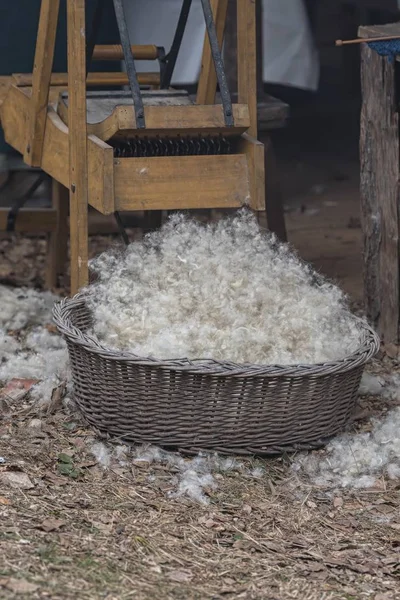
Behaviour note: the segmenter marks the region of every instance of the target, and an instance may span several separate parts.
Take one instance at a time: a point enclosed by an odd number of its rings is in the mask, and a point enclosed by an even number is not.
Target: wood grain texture
[[[69,128],[69,158],[70,226],[71,270],[71,294],[74,295],[82,287],[88,284],[88,165],[86,119],[86,47],[85,24],[85,0],[67,0],[68,57]]]
[[[88,135],[88,152],[89,204],[103,214],[111,214],[114,210],[113,149],[107,144],[94,136]],[[49,107],[43,148],[42,163],[43,170],[66,187],[69,188],[69,149],[68,128],[63,122],[52,107]],[[29,115],[30,88],[19,88],[11,86],[0,110],[6,141],[19,152],[23,151],[25,140],[25,125]]]
[[[245,133],[241,138],[239,146],[239,150],[245,154],[248,166],[249,188],[249,194],[248,203],[253,210],[260,211],[265,211],[265,182],[264,159],[264,145],[260,142]]]
[[[399,226],[399,124],[395,84],[395,66],[365,45],[361,48],[362,56],[361,74],[362,84],[362,101],[360,143],[361,181],[361,209],[364,246],[364,300],[368,318],[386,343],[397,343],[399,339]]]
[[[12,80],[10,76],[0,76],[0,108],[8,92]]]
[[[247,203],[250,196],[247,159],[244,154],[237,155],[201,156],[115,159],[115,210],[150,210],[204,208],[218,208],[239,207]]]
[[[41,160],[44,137],[50,82],[53,63],[60,0],[42,0],[36,46],[32,78],[32,91],[30,115],[29,122],[27,128],[27,137],[24,152],[24,159],[26,163],[35,166],[41,166]]]
[[[203,50],[200,76],[199,78],[196,103],[201,105],[204,104],[214,104],[217,87],[217,78],[208,36],[206,31]],[[223,42],[227,12],[228,0],[211,0],[211,4],[213,12],[217,35],[218,40],[221,48]]]
[[[112,72],[98,72],[93,73],[89,73],[87,77],[87,87],[119,86],[128,85],[129,81],[126,73]],[[160,85],[160,77],[159,73],[138,73],[138,80],[141,85],[147,85],[156,87]],[[32,74],[26,73],[16,73],[12,75],[14,83],[19,86],[32,86],[33,78]],[[54,73],[51,75],[50,84],[52,86],[61,86],[66,87],[68,84],[68,73]]]
[[[47,289],[55,289],[58,285],[58,278],[64,271],[66,266],[68,255],[68,243],[69,231],[68,216],[69,192],[67,188],[63,186],[54,179],[52,182],[52,206],[57,216],[55,227],[48,235],[47,260],[45,279]]]
[[[249,108],[250,118],[250,126],[248,133],[252,138],[257,138],[257,70],[256,47],[256,0],[237,0],[237,56],[238,62],[237,66],[238,84],[238,100],[239,104],[247,104]]]
[[[93,60],[109,61],[120,61],[124,60],[124,56],[122,46],[116,44],[114,45],[96,45],[93,54]],[[131,45],[134,60],[157,60],[158,56],[158,50],[156,45]]]
[[[146,135],[150,133],[163,135],[196,134],[200,133],[204,135],[209,134],[238,135],[246,131],[250,125],[249,111],[246,105],[235,104],[233,108],[235,127],[226,127],[222,105],[158,106],[145,106],[146,129],[142,131],[136,129],[135,111],[133,106],[116,106],[112,114],[103,121],[96,123],[87,123],[87,132],[103,140],[107,140],[119,134],[126,136],[133,135]],[[64,122],[68,125],[68,110],[64,102],[58,102],[58,113]]]
[[[376,25],[360,26],[358,30],[358,36],[361,38],[369,38],[393,36],[400,36],[400,22],[395,23],[391,23],[383,25]],[[396,58],[399,60],[399,57]]]
[[[269,230],[275,233],[282,242],[287,242],[287,235],[282,194],[282,190],[279,177],[279,171],[271,138],[263,139],[264,146],[265,184],[265,214]]]
[[[22,208],[18,213],[16,220],[15,227],[16,232],[32,233],[43,232],[43,233],[55,231],[57,226],[57,211],[53,209],[44,209]],[[7,219],[10,208],[0,208],[0,231],[6,231]]]

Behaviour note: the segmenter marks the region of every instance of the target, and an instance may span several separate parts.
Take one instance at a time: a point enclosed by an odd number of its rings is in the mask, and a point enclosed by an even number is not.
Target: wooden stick
[[[87,87],[106,86],[114,86],[127,85],[129,82],[127,74],[123,72],[96,72],[92,73],[89,73],[87,79]],[[160,74],[156,72],[151,72],[147,73],[138,73],[138,80],[141,85],[159,86],[160,82]],[[28,87],[32,85],[33,79],[32,74],[17,73],[12,75],[12,83],[19,87]],[[68,86],[68,73],[54,73],[51,75],[50,84],[52,86]]]
[[[124,60],[123,50],[121,45],[96,45],[93,54],[93,60]],[[133,55],[136,60],[156,60],[158,57],[158,50],[156,45],[132,45],[132,51]]]
[[[59,10],[59,0],[42,0],[41,7],[32,79],[32,92],[30,113],[24,157],[25,162],[31,166],[41,166],[42,151],[44,139],[47,113],[47,109],[51,74],[52,70]]]
[[[257,80],[256,63],[257,59],[256,54],[256,9],[254,0],[239,0],[237,3],[237,50],[238,94],[238,102],[241,104],[247,104],[249,108],[251,125],[247,133],[253,138],[257,139]]]
[[[71,271],[71,295],[76,294],[79,289],[88,284],[88,168],[87,145],[86,102],[86,57],[85,34],[85,0],[67,0],[68,63],[69,128],[70,182],[70,249]]]
[[[214,104],[217,86],[217,79],[209,41],[207,32],[206,31],[203,49],[201,71],[198,86],[196,104]],[[223,43],[228,2],[228,0],[212,0],[211,4],[212,6],[218,40],[221,48]]]
[[[54,179],[52,181],[52,209],[56,212],[57,218],[54,229],[49,233],[48,240],[46,278],[46,288],[51,289],[56,288],[58,283],[58,276],[64,273],[67,261],[68,253],[68,239],[69,235],[68,216],[69,190]]]
[[[360,38],[349,40],[336,40],[335,44],[336,46],[340,46],[354,44],[366,43],[383,41],[387,41],[396,39],[400,39],[400,35],[398,36],[386,36],[371,38]]]

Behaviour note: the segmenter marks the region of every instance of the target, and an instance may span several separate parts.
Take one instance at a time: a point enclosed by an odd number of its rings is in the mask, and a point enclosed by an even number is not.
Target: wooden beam
[[[49,233],[48,240],[47,256],[46,275],[46,288],[51,289],[58,287],[58,276],[64,273],[67,261],[68,253],[68,242],[69,232],[68,215],[69,193],[68,189],[53,179],[52,182],[52,206],[56,213],[57,217],[55,227],[53,231]]]
[[[368,318],[386,343],[399,343],[399,204],[400,198],[399,189],[400,171],[398,99],[396,95],[395,64],[380,56],[366,45],[362,45],[361,52],[362,103],[360,139],[361,185],[361,208],[364,249],[364,301]]]
[[[42,0],[38,32],[36,46],[32,79],[32,88],[31,107],[28,124],[26,145],[24,153],[24,158],[25,162],[32,166],[41,166],[41,161],[46,119],[51,73],[52,72],[57,26],[60,0]]]
[[[247,130],[250,124],[249,112],[247,105],[233,105],[233,113],[236,127],[226,127],[224,117],[222,105],[156,106],[145,106],[146,129],[142,131],[136,129],[135,113],[133,105],[121,105],[115,107],[110,115],[106,118],[102,115],[95,119],[93,123],[88,123],[87,131],[103,140],[107,140],[116,135],[123,137],[132,134],[142,136],[161,134],[165,136],[199,134],[205,135],[221,133],[226,136],[241,134]],[[67,104],[64,100],[58,103],[58,113],[64,123],[69,124]]]
[[[68,72],[69,76],[68,85],[69,107],[69,151],[70,163],[69,167],[70,179],[69,183],[70,199],[70,237],[71,259],[71,294],[77,293],[80,288],[88,284],[88,168],[87,145],[86,116],[86,47],[85,24],[85,0],[67,0],[68,56]]]
[[[215,98],[217,87],[217,78],[209,41],[207,32],[206,31],[203,49],[201,71],[199,79],[196,104],[214,104]],[[218,40],[221,48],[223,43],[227,11],[228,0],[211,0],[211,4],[213,12]]]
[[[238,63],[237,67],[238,75],[238,102],[241,104],[248,104],[250,115],[250,128],[248,133],[252,138],[257,138],[257,88],[256,33],[256,7],[255,0],[238,0],[237,5],[237,55]]]
[[[113,148],[94,136],[88,134],[88,186],[90,190],[89,203],[96,209],[104,214],[111,214],[114,210],[113,150]],[[69,132],[68,128],[52,107],[49,107],[46,126],[42,160],[42,169],[52,177],[69,189],[70,174],[69,169],[70,162],[69,151]],[[1,108],[2,125],[4,130],[6,141],[18,151],[22,154],[25,141],[25,125],[29,111],[30,103],[29,88],[19,88],[11,86]]]
[[[15,232],[36,233],[40,232],[45,233],[55,231],[57,224],[57,212],[53,209],[42,209],[22,208],[18,213],[15,224]],[[10,208],[0,208],[0,231],[6,231],[8,213],[9,215]]]
[[[242,206],[250,196],[249,183],[248,162],[245,154],[230,155],[135,158],[115,159],[115,210],[126,211],[225,208]]]
[[[93,54],[93,60],[112,61],[121,61],[125,59],[121,45],[96,45]],[[153,45],[131,45],[134,60],[157,60],[159,54],[157,46]]]
[[[287,235],[281,185],[279,177],[279,169],[277,164],[273,146],[271,139],[269,138],[263,139],[265,160],[265,195],[266,199],[265,206],[265,212],[269,230],[275,233],[282,242],[287,242]]]
[[[254,211],[265,211],[265,182],[264,159],[264,145],[260,142],[247,134],[241,136],[238,149],[246,155],[248,166],[249,188],[249,197],[247,198],[247,202]]]
[[[89,73],[87,79],[87,86],[89,87],[118,86],[127,85],[129,82],[127,74],[122,72],[102,72],[97,73]],[[160,74],[155,72],[153,73],[138,73],[138,80],[141,85],[147,85],[156,87],[160,85]],[[33,85],[33,74],[17,73],[12,75],[13,83],[19,87],[28,87]],[[50,80],[50,86],[68,86],[68,73],[53,73]]]

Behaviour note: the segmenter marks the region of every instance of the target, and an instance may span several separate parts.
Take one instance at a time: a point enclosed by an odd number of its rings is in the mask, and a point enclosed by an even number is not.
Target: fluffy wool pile
[[[302,472],[308,476],[314,484],[327,488],[349,488],[356,489],[373,487],[378,479],[383,476],[393,479],[400,479],[400,406],[388,412],[386,416],[371,421],[370,431],[356,434],[345,433],[333,439],[322,453],[303,454],[296,459],[293,465],[294,472]],[[386,378],[364,374],[359,393],[363,395],[379,396],[389,398],[400,403],[400,377],[396,374]]]
[[[360,342],[360,325],[348,310],[344,293],[318,275],[272,235],[262,231],[252,213],[243,209],[233,217],[206,226],[181,214],[174,215],[160,231],[147,235],[143,241],[131,244],[124,252],[113,250],[103,254],[90,263],[98,280],[85,291],[94,320],[92,333],[104,344],[115,349],[127,350],[137,355],[166,359],[176,358],[213,359],[240,363],[271,364],[318,363],[342,358],[356,350]]]
[[[60,336],[52,331],[52,307],[59,298],[48,292],[41,293],[32,289],[16,289],[0,286],[0,301],[1,305],[0,320],[0,382],[6,383],[14,378],[37,379],[39,383],[31,390],[31,396],[45,403],[50,400],[52,390],[67,376],[68,362],[68,357],[65,343]]]

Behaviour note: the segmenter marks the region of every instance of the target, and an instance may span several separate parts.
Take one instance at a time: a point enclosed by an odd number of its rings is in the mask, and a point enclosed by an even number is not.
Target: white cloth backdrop
[[[318,56],[313,44],[303,0],[263,0],[263,76],[264,82],[288,85],[310,90],[314,90],[318,87],[319,69]],[[132,43],[137,44],[153,43],[168,49],[171,44],[183,0],[124,0],[127,19]],[[190,84],[196,82],[200,71],[201,57],[205,31],[204,19],[200,0],[194,0],[173,79],[173,84]],[[154,62],[139,61],[137,65],[138,71],[155,71],[157,67]]]

